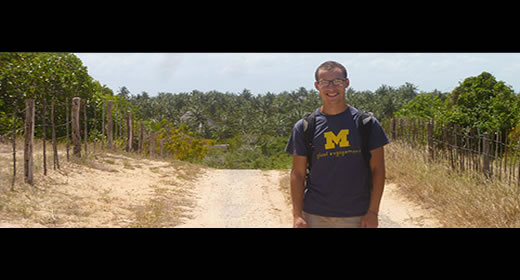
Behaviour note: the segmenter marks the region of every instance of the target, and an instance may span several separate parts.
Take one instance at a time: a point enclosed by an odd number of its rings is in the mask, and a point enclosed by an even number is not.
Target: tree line
[[[247,88],[239,93],[221,92],[217,91],[201,92],[196,90],[189,92],[174,93],[162,92],[152,98],[146,91],[136,95],[128,94],[130,104],[138,108],[142,118],[147,119],[168,119],[177,124],[184,124],[199,137],[207,139],[212,139],[221,144],[227,144],[228,148],[225,153],[218,149],[211,150],[205,162],[211,166],[230,168],[286,168],[290,166],[290,156],[284,152],[285,146],[295,124],[306,113],[316,110],[322,104],[318,91],[314,89],[309,90],[303,87],[294,90],[277,93],[253,94]],[[346,98],[348,103],[361,109],[372,112],[379,120],[392,117],[403,105],[412,100],[418,95],[418,88],[409,82],[397,88],[383,85],[374,92],[368,91],[359,91],[349,88],[346,93]]]
[[[258,134],[288,137],[295,123],[306,113],[316,110],[321,104],[319,92],[314,89],[309,90],[303,87],[294,90],[277,93],[253,94],[246,88],[240,93],[235,93],[214,91],[202,92],[195,90],[191,92],[174,93],[160,92],[157,96],[151,97],[146,91],[136,95],[129,95],[130,103],[138,108],[142,117],[148,119],[169,119],[176,123],[185,123],[202,137],[219,140],[228,138],[238,134]],[[349,104],[373,113],[380,120],[391,117],[405,104],[415,98],[418,94],[417,87],[409,82],[397,88],[383,85],[374,92],[368,91],[357,91],[351,88],[346,90],[346,99]]]
[[[194,138],[212,140],[208,143],[227,144],[227,150],[210,149],[205,163],[215,166],[234,168],[282,168],[290,165],[290,157],[283,152],[289,136],[295,123],[306,113],[313,111],[322,104],[317,90],[300,87],[294,90],[275,93],[252,94],[248,88],[239,93],[213,91],[203,92],[196,90],[189,92],[161,92],[153,96],[146,92],[133,94],[124,86],[115,91],[91,77],[80,59],[73,54],[67,53],[0,53],[0,135],[4,135],[13,129],[12,114],[18,115],[15,129],[23,129],[21,105],[16,113],[12,104],[23,104],[25,99],[34,98],[38,107],[43,101],[57,104],[55,115],[57,123],[65,123],[65,104],[76,96],[87,100],[87,117],[89,124],[90,137],[95,139],[101,136],[101,111],[106,101],[111,100],[118,109],[114,112],[116,119],[129,110],[137,121],[144,121],[147,128],[158,131],[165,127],[181,129]],[[398,87],[382,85],[375,91],[347,89],[346,94],[347,103],[374,114],[380,121],[394,117],[428,120],[470,128],[477,127],[482,130],[497,129],[510,131],[510,135],[520,136],[520,99],[513,89],[486,71],[476,77],[468,77],[450,92],[420,92],[415,84],[407,83]],[[56,132],[58,138],[66,134],[62,126]],[[36,128],[36,136],[41,135],[41,128]]]

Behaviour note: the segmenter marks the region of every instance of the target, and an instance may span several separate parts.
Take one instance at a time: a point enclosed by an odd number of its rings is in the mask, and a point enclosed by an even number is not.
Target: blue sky
[[[161,92],[189,92],[196,89],[203,92],[213,90],[240,93],[245,87],[254,94],[273,93],[295,90],[300,87],[313,88],[315,70],[323,61],[334,60],[343,64],[348,70],[351,87],[357,91],[368,90],[374,91],[383,84],[396,87],[408,82],[417,86],[419,91],[429,92],[435,89],[445,92],[453,90],[465,78],[478,75],[486,70],[500,80],[513,87],[515,92],[520,92],[520,53],[75,53],[83,62],[92,77],[117,92],[121,86],[126,86],[134,96],[146,90],[152,97]]]

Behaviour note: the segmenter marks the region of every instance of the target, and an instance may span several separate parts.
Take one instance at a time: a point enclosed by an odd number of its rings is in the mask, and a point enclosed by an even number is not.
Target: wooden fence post
[[[149,146],[150,156],[153,158],[155,158],[155,140],[156,132],[151,130],[149,139],[150,143]]]
[[[113,115],[114,128],[113,129],[113,138],[117,138],[118,133],[118,129],[117,112],[118,105],[116,103],[113,109],[114,114]]]
[[[454,146],[457,143],[453,144],[453,136],[451,132],[448,136],[449,155],[450,165],[451,163],[451,168],[454,172],[455,168],[455,163],[454,165],[455,157]],[[453,126],[451,126],[451,129],[453,132]],[[450,128],[450,127],[448,127],[448,131]]]
[[[85,156],[87,156],[87,142],[88,138],[87,127],[88,120],[87,119],[87,101],[86,99],[82,99],[81,101],[83,108],[84,118],[83,116],[84,126],[84,146]]]
[[[80,125],[80,119],[79,121],[80,113],[80,105],[81,99],[78,97],[74,97],[72,100],[72,118],[71,116],[72,122],[72,135],[73,151],[73,155],[77,157],[81,157],[81,146]]]
[[[164,138],[163,137],[160,141],[160,150],[161,158],[164,158],[164,143],[166,139]]]
[[[399,129],[397,133],[397,137],[398,137],[404,141],[406,142],[406,137],[405,133],[406,129],[404,127],[404,121],[405,120],[401,119],[399,121]]]
[[[430,121],[427,126],[428,128],[428,149],[430,156],[430,161],[434,161],[434,155],[433,138],[433,123]]]
[[[518,166],[517,181],[517,185],[520,189],[520,163]],[[518,146],[520,146],[520,137],[518,141]]]
[[[489,178],[490,174],[489,159],[489,151],[488,138],[489,134],[487,133],[486,133],[482,136],[484,136],[483,141],[483,171],[485,175],[485,176]]]
[[[48,175],[47,174],[47,170],[46,151],[46,127],[47,103],[46,99],[44,99],[43,101],[42,108],[43,106],[42,113],[42,128],[43,138],[42,142],[43,146],[43,158],[44,176]]]
[[[51,117],[52,135],[53,155],[53,169],[60,169],[59,165],[59,161],[57,148],[56,137],[56,133],[54,117],[54,99],[51,104]]]
[[[394,117],[392,120],[392,140],[395,140],[396,138],[396,120]]]
[[[98,136],[96,132],[97,120],[96,112],[97,110],[95,102],[92,107],[93,107],[93,119],[94,133],[93,131],[94,140],[93,138],[94,144],[93,152],[94,154],[96,153],[96,149],[98,138]]]
[[[458,124],[455,124],[454,126],[455,144],[456,151],[455,164],[456,168],[458,169],[460,166],[459,161],[460,163],[461,152],[459,143],[460,141],[459,132],[460,128]]]
[[[449,146],[447,143],[448,143],[447,131],[446,127],[443,125],[441,125],[442,135],[442,148],[443,154],[442,152],[443,159],[447,159],[449,158],[448,154]]]
[[[66,139],[66,156],[68,162],[69,160],[70,140],[69,131],[69,100],[70,99],[66,98]]]
[[[111,100],[109,100],[107,106],[107,147],[108,149],[112,149],[113,141],[113,116],[112,118],[113,101]]]
[[[33,157],[34,135],[34,122],[35,118],[34,113],[34,99],[28,99],[25,101],[26,105],[25,123],[24,130],[25,141],[24,150],[24,182],[33,185],[34,182],[33,177]]]
[[[17,107],[17,103],[15,100],[14,104],[13,121],[13,129],[12,133],[13,141],[12,139],[13,157],[13,177],[11,187],[11,191],[14,191],[14,187],[16,178],[16,121]]]
[[[142,154],[142,151],[144,139],[144,125],[143,121],[141,121],[139,122],[140,126],[140,132],[138,150],[139,154]]]
[[[105,138],[105,114],[106,100],[105,100],[102,107],[102,125],[101,129],[102,135],[101,139],[102,145],[101,147],[104,152]]]
[[[471,155],[471,159],[470,170],[477,171],[476,166],[475,153],[476,151],[474,147],[475,147],[474,141],[475,137],[475,128],[472,128],[470,131],[470,140],[471,138],[470,144],[471,150],[472,148]]]
[[[127,142],[126,151],[129,152],[133,151],[132,147],[133,133],[133,127],[132,114],[129,110],[127,113]]]
[[[122,125],[123,121],[123,111],[121,107],[121,105],[119,105],[118,108],[119,113],[118,116],[118,123],[119,127],[118,136],[119,138],[117,139],[123,139],[123,129]]]

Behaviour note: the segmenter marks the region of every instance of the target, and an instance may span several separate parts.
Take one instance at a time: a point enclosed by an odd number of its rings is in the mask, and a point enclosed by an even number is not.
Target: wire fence
[[[520,139],[509,139],[507,131],[481,131],[477,129],[469,129],[454,125],[445,126],[438,123],[415,120],[397,119],[383,120],[383,128],[390,134],[393,141],[399,141],[410,145],[415,148],[425,149],[429,161],[443,162],[454,171],[467,173],[471,175],[482,175],[491,180],[499,180],[508,184],[520,186]]]
[[[98,106],[99,108],[92,108],[95,104],[91,104],[77,97],[64,103],[66,120],[59,124],[55,124],[54,103],[50,103],[50,113],[46,105],[40,106],[35,106],[35,99],[26,100],[24,109],[17,109],[24,106],[16,105],[13,114],[13,129],[0,136],[0,142],[5,143],[11,142],[13,155],[13,175],[10,189],[14,189],[17,170],[16,161],[17,148],[16,141],[17,135],[23,135],[24,141],[23,153],[24,163],[24,182],[33,185],[33,147],[36,127],[42,133],[43,147],[43,165],[44,175],[47,175],[47,167],[46,142],[50,142],[52,149],[54,169],[60,169],[57,142],[66,139],[66,159],[69,160],[70,149],[72,149],[72,155],[78,157],[87,156],[87,141],[94,142],[94,151],[100,141],[102,151],[106,148],[112,149],[118,146],[129,152],[135,152],[153,157],[157,155],[164,157],[167,152],[164,147],[166,141],[165,137],[158,137],[157,132],[145,129],[141,120],[134,130],[134,119],[130,111],[125,111],[109,100]],[[24,126],[21,128],[16,126],[17,120],[16,115],[24,114],[23,120]],[[56,129],[64,126],[66,127],[66,135],[56,137]],[[94,121],[87,119],[87,107],[94,109]],[[95,111],[102,111],[101,117],[97,116]],[[51,130],[49,141],[48,130]],[[44,100],[41,104],[47,104]]]

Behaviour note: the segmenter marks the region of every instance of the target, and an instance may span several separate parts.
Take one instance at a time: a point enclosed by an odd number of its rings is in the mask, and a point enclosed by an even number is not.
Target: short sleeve
[[[374,117],[373,116],[373,121],[371,135],[370,134],[369,144],[368,146],[370,151],[371,151],[378,148],[388,144],[390,143],[390,141],[387,136],[384,130],[378,120]]]
[[[291,137],[290,137],[287,145],[285,149],[286,152],[294,155],[303,156],[307,156],[307,149],[305,144],[303,128],[303,119],[300,119],[295,125],[292,131]]]

